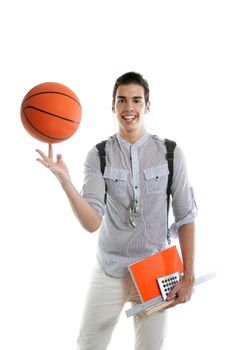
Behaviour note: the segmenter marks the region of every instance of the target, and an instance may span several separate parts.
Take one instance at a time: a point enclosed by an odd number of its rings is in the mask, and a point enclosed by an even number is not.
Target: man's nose
[[[133,109],[133,103],[131,101],[127,101],[125,105],[125,110],[130,111],[134,110]]]

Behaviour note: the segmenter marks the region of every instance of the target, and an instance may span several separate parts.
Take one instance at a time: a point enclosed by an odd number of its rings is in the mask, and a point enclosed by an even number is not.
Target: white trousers
[[[110,343],[112,333],[125,303],[129,301],[135,305],[135,303],[140,303],[140,300],[130,275],[120,279],[111,277],[105,274],[98,264],[94,269],[88,293],[83,317],[80,328],[77,350],[105,350]],[[165,336],[166,315],[167,311],[159,311],[148,316],[143,313],[138,314],[134,316],[135,342],[135,350],[162,350]]]

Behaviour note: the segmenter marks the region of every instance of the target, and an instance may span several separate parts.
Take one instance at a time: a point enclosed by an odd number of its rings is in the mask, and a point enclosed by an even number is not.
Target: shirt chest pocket
[[[107,193],[111,196],[124,196],[126,195],[126,191],[127,181],[128,171],[124,169],[121,169],[109,167],[106,166],[105,169],[103,177],[104,177],[107,187]]]
[[[151,194],[165,192],[167,187],[168,174],[169,174],[168,166],[167,164],[163,164],[163,165],[153,167],[146,169],[144,169],[144,174],[145,180],[146,192],[147,194]]]

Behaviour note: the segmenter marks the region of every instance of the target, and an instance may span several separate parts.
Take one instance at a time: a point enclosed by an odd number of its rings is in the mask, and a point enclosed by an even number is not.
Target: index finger
[[[48,147],[48,158],[52,160],[53,158],[53,149],[52,144],[49,144]]]
[[[180,282],[178,282],[171,290],[168,295],[167,298],[167,300],[176,299],[177,299],[179,294],[180,288]]]

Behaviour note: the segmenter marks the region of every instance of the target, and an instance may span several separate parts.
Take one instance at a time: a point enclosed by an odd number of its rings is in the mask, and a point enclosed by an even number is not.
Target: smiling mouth
[[[136,117],[135,115],[123,115],[122,118],[127,121],[131,121],[137,118]]]

